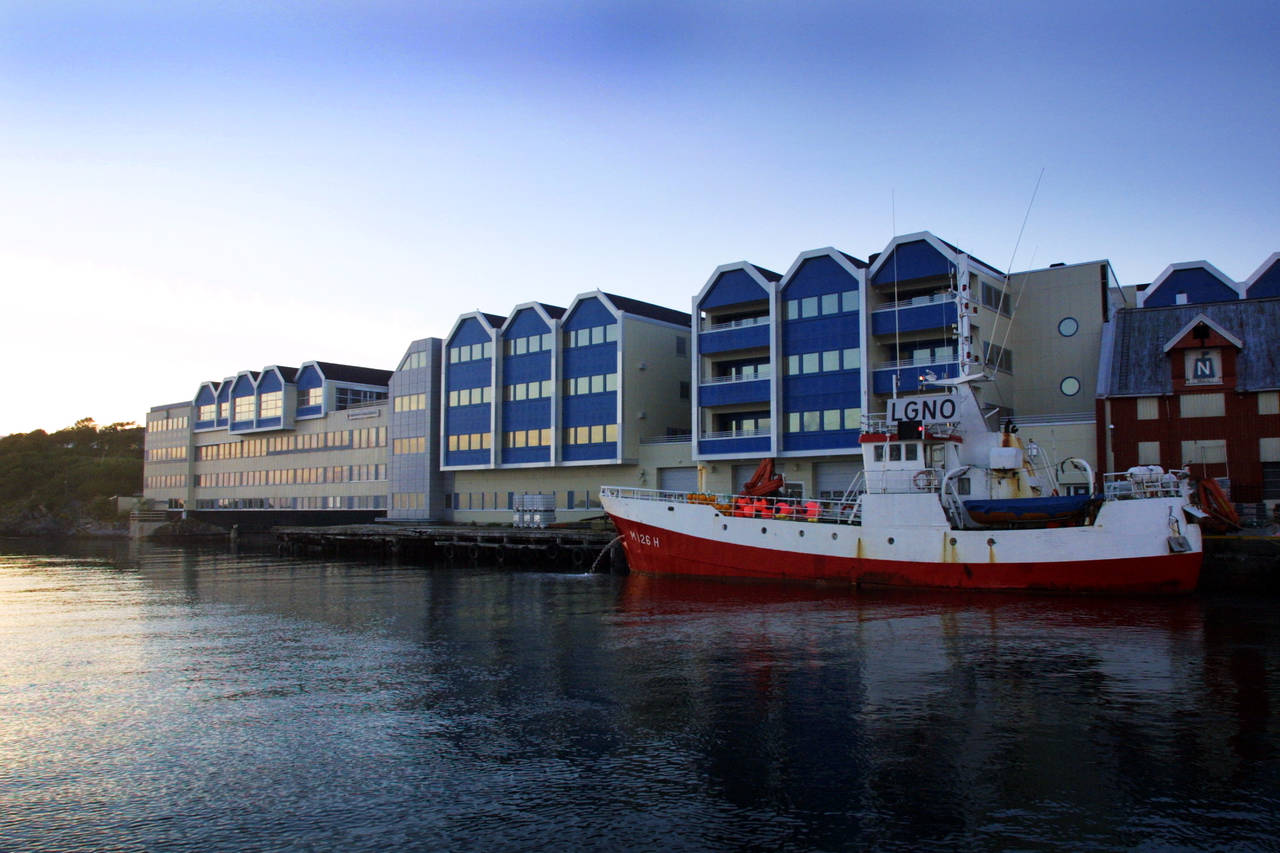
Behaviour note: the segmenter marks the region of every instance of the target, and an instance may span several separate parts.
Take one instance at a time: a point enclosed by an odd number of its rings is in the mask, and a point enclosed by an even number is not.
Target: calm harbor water
[[[862,594],[467,567],[396,566],[120,544],[62,549],[0,543],[0,850],[427,849],[1277,849],[1280,827],[1280,599],[1205,595],[1171,600],[1106,600],[992,595]]]

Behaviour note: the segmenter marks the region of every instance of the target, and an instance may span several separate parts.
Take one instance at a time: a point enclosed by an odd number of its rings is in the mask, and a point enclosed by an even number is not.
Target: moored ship
[[[947,393],[891,400],[885,421],[867,424],[860,437],[864,468],[840,500],[787,498],[775,482],[772,495],[709,495],[604,486],[600,502],[619,530],[631,570],[651,574],[850,584],[860,586],[1158,594],[1189,592],[1197,586],[1202,558],[1201,511],[1192,501],[1189,472],[1144,465],[1096,479],[1086,460],[1072,459],[1053,467],[1033,442],[1023,442],[1012,424],[992,426],[983,415],[974,386],[976,376],[936,382]],[[1062,495],[1057,472],[1069,464],[1083,470],[1090,485],[1085,495]]]

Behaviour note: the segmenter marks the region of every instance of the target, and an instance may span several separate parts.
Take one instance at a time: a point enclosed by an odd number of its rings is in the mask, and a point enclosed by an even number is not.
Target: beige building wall
[[[624,464],[564,466],[540,468],[455,471],[453,494],[450,499],[453,521],[466,524],[510,524],[513,519],[508,498],[524,494],[555,494],[556,521],[575,521],[602,516],[598,492],[603,485],[657,489],[660,469],[692,467],[690,442],[686,440],[640,444],[638,461]],[[573,507],[568,506],[572,490]]]
[[[1107,320],[1110,276],[1109,264],[1103,260],[1019,273],[1013,277],[1024,291],[1018,305],[1011,340],[1015,342],[1014,410],[1018,417],[1046,417],[1087,413],[1093,415],[1103,323]]]
[[[644,439],[665,437],[670,429],[691,430],[690,384],[691,380],[690,331],[625,314],[620,346],[622,372],[620,386],[622,394],[620,436],[622,441],[621,456],[624,461],[633,462],[638,459]]]
[[[233,435],[222,429],[194,434],[193,494],[187,509],[211,509],[207,501],[234,500],[300,500],[297,509],[385,509],[388,490],[387,406],[385,402],[330,413],[322,417],[297,421],[293,430],[276,430]],[[279,452],[263,452],[279,441],[290,441],[295,449]],[[347,506],[347,497],[355,498],[356,506]],[[200,485],[202,477],[206,483],[213,481],[220,485]],[[207,449],[219,446],[227,448],[219,451]]]

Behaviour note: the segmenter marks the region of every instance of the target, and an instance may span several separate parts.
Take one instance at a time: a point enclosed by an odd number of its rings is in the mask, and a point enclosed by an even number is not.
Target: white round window
[[[1058,326],[1058,330],[1061,335],[1065,337],[1073,336],[1078,330],[1079,326],[1078,321],[1073,317],[1063,317]]]
[[[1060,389],[1063,394],[1067,396],[1073,396],[1080,391],[1080,381],[1075,377],[1070,376],[1063,379],[1060,384]]]

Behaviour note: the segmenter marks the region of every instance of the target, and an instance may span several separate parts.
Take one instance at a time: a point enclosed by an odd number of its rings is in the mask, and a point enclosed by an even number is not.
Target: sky
[[[612,2],[317,0],[71,2],[0,2],[0,353],[9,390],[0,406],[0,434],[63,428],[86,416],[102,424],[143,420],[150,407],[191,399],[202,381],[311,359],[393,369],[412,339],[447,335],[458,315],[477,309],[500,315],[529,300],[567,306],[577,294],[598,288],[684,310],[718,265],[744,259],[784,273],[800,252],[831,245],[864,259],[899,234],[928,230],[1002,270],[1109,259],[1123,284],[1150,282],[1170,263],[1206,259],[1235,280],[1247,279],[1280,243],[1280,16],[1273,4],[1150,2]]]

